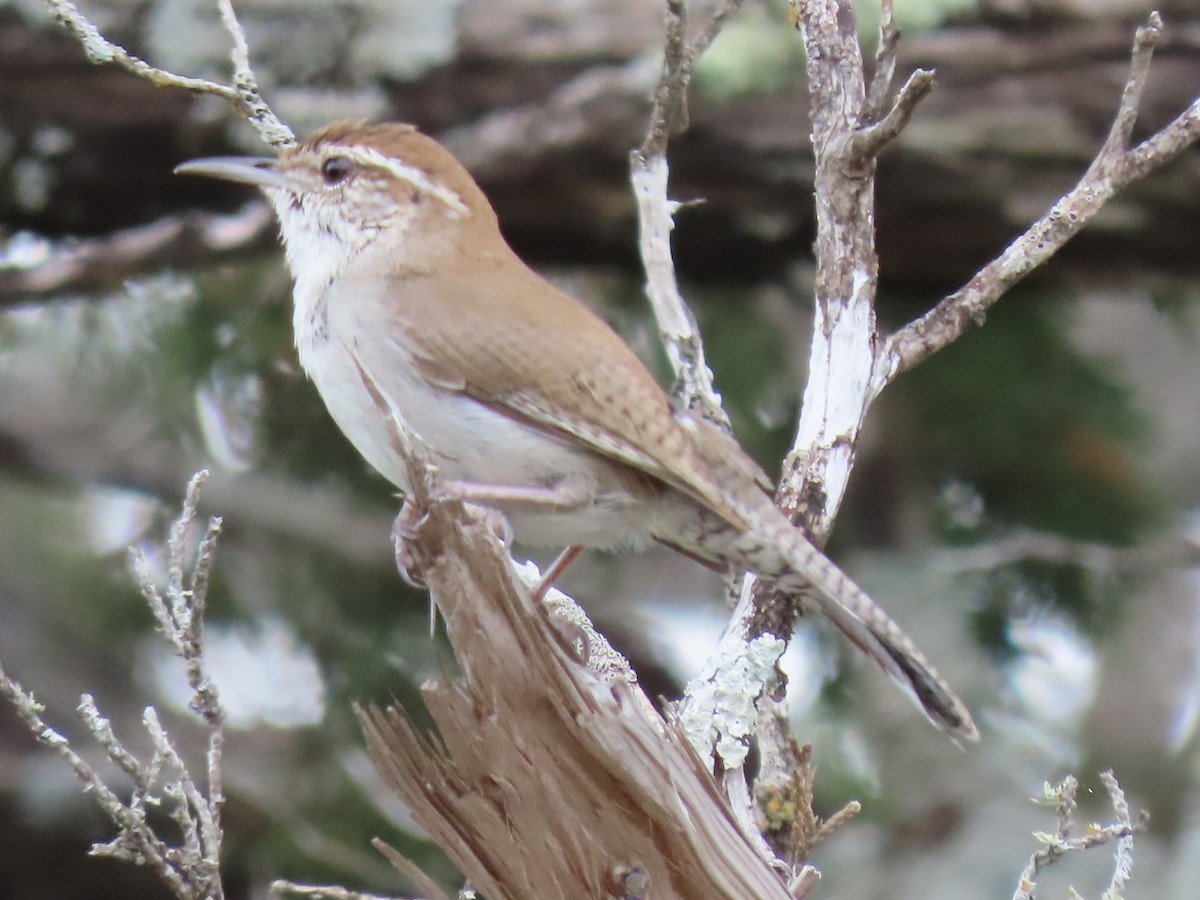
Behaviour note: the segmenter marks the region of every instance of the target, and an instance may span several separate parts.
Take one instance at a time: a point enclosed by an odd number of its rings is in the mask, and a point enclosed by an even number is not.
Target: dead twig
[[[229,0],[218,0],[221,19],[233,42],[231,56],[234,67],[234,85],[226,85],[204,79],[182,76],[154,66],[106,39],[99,31],[78,9],[72,0],[47,0],[55,17],[81,44],[90,61],[97,64],[112,63],[159,86],[186,90],[193,93],[214,95],[230,103],[244,114],[266,144],[274,148],[283,148],[295,144],[295,135],[273,112],[262,97],[249,62],[249,51],[244,33]]]
[[[1060,861],[1071,853],[1115,843],[1113,874],[1108,888],[1103,895],[1103,900],[1118,900],[1123,894],[1132,870],[1134,835],[1147,827],[1150,818],[1144,810],[1135,817],[1131,815],[1124,793],[1112,771],[1104,771],[1100,776],[1117,817],[1116,822],[1103,826],[1088,824],[1081,835],[1073,836],[1076,824],[1078,781],[1070,775],[1057,786],[1046,784],[1042,796],[1035,801],[1055,805],[1059,824],[1055,833],[1039,832],[1033,835],[1043,846],[1033,854],[1019,877],[1013,900],[1035,900],[1037,892],[1037,878],[1041,870]]]
[[[0,667],[0,691],[36,738],[67,761],[88,792],[119,829],[115,838],[92,846],[91,855],[108,856],[152,868],[179,900],[222,900],[224,893],[220,871],[221,813],[223,805],[222,764],[224,710],[203,661],[203,624],[208,585],[220,520],[210,519],[204,536],[193,550],[191,540],[200,487],[208,473],[201,471],[190,481],[180,516],[172,523],[166,544],[168,567],[164,587],[160,587],[143,552],[131,552],[132,566],[144,596],[175,652],[183,658],[193,693],[191,706],[209,726],[205,791],[191,775],[152,706],[146,708],[142,720],[154,749],[150,760],[140,760],[124,746],[89,694],[83,695],[78,710],[88,730],[112,762],[133,782],[129,800],[123,800],[71,746],[69,740],[42,720],[43,707]],[[179,841],[174,846],[160,837],[148,820],[148,809],[163,807],[179,829]]]
[[[954,572],[988,570],[1016,562],[1029,560],[1074,565],[1100,572],[1142,572],[1173,568],[1200,568],[1200,541],[1192,537],[1174,536],[1144,546],[1122,547],[1073,540],[1057,534],[1034,531],[1018,531],[979,545],[938,551],[934,559],[935,566]]]
[[[0,249],[0,307],[29,302],[34,297],[61,296],[64,292],[97,290],[115,285],[138,273],[170,267],[184,268],[222,255],[242,252],[265,241],[275,228],[274,216],[265,203],[254,201],[238,212],[226,215],[194,212],[171,216],[95,238],[77,238],[53,243],[41,238],[35,247],[16,248],[7,253]]]
[[[889,337],[877,365],[875,381],[879,389],[901,373],[954,341],[969,329],[983,323],[990,308],[1006,292],[1059,251],[1119,191],[1175,157],[1200,137],[1200,97],[1161,130],[1131,149],[1129,143],[1155,48],[1162,35],[1162,20],[1156,12],[1136,31],[1129,74],[1117,112],[1104,144],[1079,182],[997,257],[961,287],[926,313]]]

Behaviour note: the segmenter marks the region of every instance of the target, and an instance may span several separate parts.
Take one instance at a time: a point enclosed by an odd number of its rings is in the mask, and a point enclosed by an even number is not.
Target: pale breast
[[[584,497],[578,509],[539,512],[524,508],[503,507],[518,537],[530,543],[553,545],[579,544],[609,548],[645,542],[632,516],[634,504],[627,481],[612,462],[502,413],[460,393],[430,384],[419,372],[406,333],[384,318],[379,306],[336,280],[330,289],[305,295],[297,286],[294,328],[301,364],[318,389],[333,419],[367,462],[397,486],[406,491],[405,467],[392,446],[390,433],[356,366],[355,356],[383,395],[402,415],[408,427],[418,435],[447,479],[481,485],[548,488],[567,483]]]

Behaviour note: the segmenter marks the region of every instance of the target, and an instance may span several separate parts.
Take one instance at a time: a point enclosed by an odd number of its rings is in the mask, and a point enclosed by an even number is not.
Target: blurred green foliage
[[[1068,337],[1069,315],[1053,298],[1029,294],[1012,298],[994,308],[985,327],[974,330],[903,377],[896,387],[917,417],[924,479],[931,496],[946,482],[960,482],[979,494],[983,514],[966,525],[933,506],[934,530],[949,544],[968,545],[992,540],[1016,529],[1043,531],[1083,541],[1128,546],[1167,522],[1167,508],[1139,470],[1138,453],[1150,439],[1148,421],[1112,361],[1083,355]],[[1120,578],[1100,576],[1073,564],[1026,560],[999,567],[991,573],[977,620],[978,630],[991,647],[1004,646],[1003,623],[1035,602],[1048,602],[1068,613],[1085,631],[1095,634],[1118,608],[1130,585]]]

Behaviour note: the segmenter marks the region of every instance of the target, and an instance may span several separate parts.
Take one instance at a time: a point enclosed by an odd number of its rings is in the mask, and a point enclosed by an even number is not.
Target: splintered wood
[[[741,834],[714,780],[680,731],[653,712],[635,683],[598,676],[545,607],[534,603],[489,529],[464,522],[460,502],[437,502],[420,526],[411,548],[441,612],[462,670],[459,678],[425,684],[423,693],[439,734],[420,735],[401,709],[369,707],[358,710],[371,755],[383,776],[411,808],[412,813],[480,894],[492,900],[549,900],[589,898],[693,898],[706,900],[791,897],[782,879]]]

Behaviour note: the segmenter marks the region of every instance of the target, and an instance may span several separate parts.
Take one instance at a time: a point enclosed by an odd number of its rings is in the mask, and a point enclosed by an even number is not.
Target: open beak
[[[278,170],[275,159],[266,157],[212,157],[187,161],[177,166],[173,171],[178,174],[207,176],[227,181],[252,185],[264,188],[286,189],[287,185],[285,176]]]

